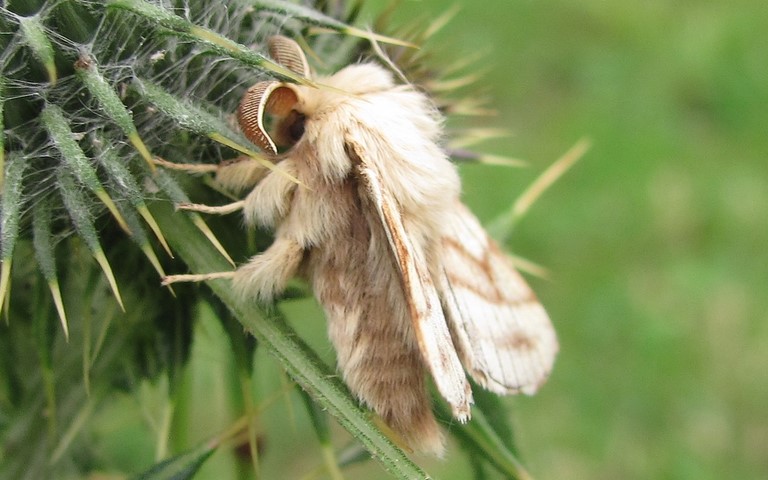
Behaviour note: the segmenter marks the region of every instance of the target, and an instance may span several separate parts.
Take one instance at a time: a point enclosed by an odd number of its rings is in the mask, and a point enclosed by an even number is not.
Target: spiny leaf
[[[161,191],[163,191],[174,204],[190,203],[190,201],[180,186],[163,170],[158,170],[153,179]],[[185,212],[194,224],[203,234],[214,247],[229,263],[234,268],[235,263],[211,230],[205,223],[202,217],[198,214],[194,212]]]
[[[0,75],[0,191],[2,191],[4,187],[5,169],[5,146],[4,117],[3,112],[5,104],[5,78]]]
[[[339,452],[337,456],[337,462],[340,467],[347,467],[353,465],[367,462],[371,460],[371,455],[359,442],[353,442],[348,445]]]
[[[52,216],[51,214],[50,199],[46,196],[35,204],[33,212],[33,240],[36,258],[44,277],[48,283],[66,340],[69,340],[69,330],[60,290],[56,271],[53,238],[51,227]]]
[[[511,480],[532,480],[531,476],[524,468],[513,452],[509,449],[488,422],[481,409],[474,409],[472,420],[465,425],[455,424],[449,411],[443,404],[437,404],[438,416],[443,422],[452,424],[452,433],[459,441],[468,454],[476,459],[484,459]]]
[[[74,440],[91,417],[97,401],[93,397],[87,398],[85,402],[74,417],[50,455],[49,464],[55,464],[60,459],[69,448]]]
[[[488,230],[494,238],[502,242],[508,238],[517,222],[521,219],[540,196],[584,155],[589,148],[591,142],[587,139],[581,139],[561,157],[546,169],[518,198],[509,210],[501,215],[488,226]]]
[[[342,480],[343,476],[340,471],[338,462],[335,456],[331,438],[328,413],[319,406],[310,396],[307,392],[300,388],[297,388],[300,395],[304,403],[314,429],[320,443],[327,472],[333,480]]]
[[[38,16],[32,16],[30,17],[19,17],[20,29],[24,41],[30,48],[34,54],[46,69],[50,84],[55,84],[57,80],[57,72],[54,59],[54,49],[44,28]]]
[[[43,3],[47,14],[55,16],[57,33],[65,32],[68,39],[81,44],[85,44],[93,39],[93,33],[99,28],[99,21],[103,15],[103,9],[102,2],[73,1],[51,2],[46,1],[42,2],[38,3]],[[98,9],[94,7],[98,4]]]
[[[271,61],[264,56],[209,29],[196,25],[158,5],[141,0],[111,0],[107,2],[107,7],[127,10],[146,19],[153,24],[173,31],[178,34],[199,42],[208,44],[224,54],[241,61],[246,65],[253,68],[270,71],[283,79],[302,84],[313,85],[311,81]]]
[[[173,258],[172,252],[163,234],[156,221],[144,203],[143,202],[135,207],[139,213],[148,225],[158,239],[168,255]]]
[[[510,133],[506,129],[492,128],[464,128],[449,132],[452,138],[449,142],[449,146],[455,149],[466,148],[487,140],[501,138],[505,138],[510,136]]]
[[[349,25],[336,19],[323,14],[317,10],[295,3],[282,0],[258,0],[254,3],[256,8],[281,14],[287,17],[300,19],[307,24],[326,28],[341,32]]]
[[[526,162],[522,160],[514,158],[488,154],[460,148],[450,148],[447,152],[453,161],[457,162],[472,163],[477,163],[489,165],[495,165],[516,168],[526,166]]]
[[[41,371],[41,375],[46,402],[46,413],[48,413],[48,431],[52,438],[56,433],[57,411],[56,392],[54,376],[54,367],[52,355],[53,336],[49,328],[50,316],[49,302],[47,300],[47,294],[41,282],[36,282],[33,288],[32,324],[32,336],[34,340]]]
[[[316,10],[299,4],[280,0],[260,0],[255,3],[257,8],[278,13],[284,16],[292,18],[297,18],[310,25],[321,27],[315,31],[327,30],[379,42],[411,47],[416,47],[412,43],[359,29],[323,14]]]
[[[510,416],[508,410],[503,403],[502,398],[496,394],[473,384],[473,389],[475,404],[475,409],[479,410],[490,428],[496,433],[500,440],[509,451],[516,455],[518,454],[514,441],[513,431]]]
[[[531,275],[546,280],[550,279],[550,273],[547,268],[523,257],[511,254],[507,254],[508,259],[512,262],[512,264],[518,271],[530,274]]]
[[[427,27],[423,30],[422,37],[425,41],[426,40],[433,36],[442,29],[458,14],[460,9],[458,5],[454,5],[447,9],[440,15],[436,18],[430,21]]]
[[[65,171],[60,170],[58,174],[58,179],[59,189],[61,196],[74,225],[80,236],[85,242],[94,257],[101,267],[116,298],[122,310],[125,311],[113,272],[105,256],[99,241],[97,232],[91,220],[87,205],[81,196],[79,190],[70,174]]]
[[[136,476],[134,480],[187,480],[192,479],[207,459],[215,452],[217,444],[210,442],[191,450],[163,461],[153,466],[148,470]]]
[[[502,166],[516,168],[526,166],[526,162],[524,160],[503,156],[487,154],[480,154],[476,156],[476,161],[481,164]]]
[[[155,167],[151,154],[139,135],[133,122],[131,114],[121,101],[114,89],[99,72],[95,58],[84,53],[74,65],[78,76],[90,93],[99,103],[108,117],[121,129],[144,159],[153,172]]]
[[[429,91],[438,93],[447,92],[454,92],[465,87],[475,85],[482,76],[479,72],[475,72],[452,78],[446,77],[438,79],[433,79],[425,82],[425,86]]]
[[[160,277],[162,278],[166,276],[165,272],[149,242],[145,233],[139,222],[138,218],[132,210],[125,210],[123,214],[124,214],[126,221],[133,233],[131,237],[134,242],[138,245]],[[173,292],[173,290],[169,285],[169,289]]]
[[[523,217],[528,210],[539,197],[572,166],[584,155],[589,148],[590,144],[588,139],[582,139],[569,150],[565,154],[542,173],[520,196],[513,206],[512,213],[513,220],[516,220]]]
[[[19,231],[20,211],[22,204],[22,176],[28,164],[25,158],[19,154],[12,153],[8,158],[5,172],[6,184],[2,196],[2,210],[0,214],[0,223],[2,230],[0,234],[2,241],[0,248],[0,257],[2,264],[0,271],[0,309],[4,306],[9,287],[13,252]]]
[[[60,107],[52,104],[47,104],[40,115],[41,121],[48,131],[62,158],[72,174],[85,186],[95,194],[106,206],[123,230],[130,234],[130,229],[111,198],[104,189],[88,159],[83,151],[74,139],[74,136]]]
[[[445,110],[448,114],[456,116],[461,116],[478,117],[495,115],[497,112],[493,109],[488,107],[489,103],[490,103],[488,99],[482,96],[476,94],[473,96],[452,100],[445,105]]]
[[[169,256],[173,257],[172,253],[164,237],[162,232],[146,206],[143,195],[134,177],[119,158],[115,149],[110,148],[99,152],[97,159],[104,168],[115,186],[120,192],[140,214],[158,239]],[[106,144],[105,140],[96,138],[96,142],[102,145]]]

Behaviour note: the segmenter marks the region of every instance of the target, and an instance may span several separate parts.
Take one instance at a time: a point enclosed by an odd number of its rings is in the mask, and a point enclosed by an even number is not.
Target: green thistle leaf
[[[1,346],[25,361],[2,361],[4,384],[0,405],[14,404],[2,418],[32,426],[22,452],[0,468],[13,479],[30,464],[38,477],[86,475],[91,465],[101,468],[97,458],[81,458],[102,399],[117,389],[128,390],[162,372],[181,377],[192,333],[190,312],[204,297],[231,313],[229,333],[234,340],[244,329],[272,353],[303,391],[327,470],[337,479],[348,462],[338,462],[329,423],[333,417],[355,438],[358,457],[363,448],[397,479],[430,478],[381,432],[332,370],[303,342],[279,315],[237,302],[229,281],[211,281],[208,288],[178,287],[176,302],[159,284],[166,271],[230,272],[236,263],[270,240],[264,232],[243,233],[238,219],[209,218],[212,230],[198,213],[173,211],[173,205],[203,198],[218,200],[203,182],[156,166],[171,162],[196,164],[208,176],[220,163],[242,154],[273,170],[277,169],[228,121],[246,87],[256,81],[273,78],[315,86],[309,81],[268,59],[263,39],[277,32],[291,33],[324,61],[323,68],[334,69],[367,56],[392,59],[395,66],[439,96],[437,103],[445,113],[481,111],[479,102],[451,103],[443,98],[475,81],[474,75],[435,78],[434,70],[425,66],[427,55],[409,42],[366,31],[349,23],[359,15],[362,2],[317,2],[322,6],[279,0],[216,2],[188,0],[181,9],[168,2],[140,0],[32,1],[0,5],[3,74],[0,78],[0,179],[2,191],[0,301],[9,317],[34,318],[34,322],[12,322]],[[481,418],[462,433],[478,458],[508,474],[524,478],[513,454]],[[192,478],[217,447],[210,443],[181,453],[145,472],[143,478]],[[457,158],[489,163],[509,160],[463,150],[488,136],[491,129],[465,130],[463,141],[450,146]],[[432,22],[432,27],[413,26],[411,39],[420,44],[444,23],[447,14]],[[250,373],[253,351],[235,346],[242,375]],[[26,382],[28,365],[42,366],[39,382]],[[37,343],[25,349],[11,341],[29,337]],[[157,241],[170,257],[172,245],[176,259],[156,255]],[[173,422],[170,413],[158,436],[163,436]],[[10,288],[14,285],[34,285],[34,289]],[[248,433],[255,447],[256,431]],[[40,424],[48,433],[37,436]]]
[[[39,17],[34,16],[30,17],[19,17],[20,31],[23,37],[23,41],[27,44],[38,59],[44,66],[48,75],[48,80],[52,86],[57,82],[58,75],[54,59],[54,49],[49,37],[40,21]]]
[[[0,267],[0,309],[4,306],[10,283],[10,278],[14,249],[18,238],[21,207],[23,203],[22,198],[22,176],[28,164],[20,154],[12,154],[8,159],[6,166],[5,177],[7,182],[3,190],[2,203],[2,210],[0,214],[0,224],[2,228],[0,234],[2,241],[0,248],[0,259],[2,259],[2,267]]]

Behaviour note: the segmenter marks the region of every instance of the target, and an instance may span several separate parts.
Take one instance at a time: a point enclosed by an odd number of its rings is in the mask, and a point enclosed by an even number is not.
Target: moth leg
[[[283,291],[287,282],[294,276],[304,256],[304,248],[294,239],[286,235],[278,235],[270,247],[263,252],[254,256],[245,264],[234,271],[197,274],[169,275],[163,278],[162,284],[167,285],[180,282],[198,282],[219,279],[232,279],[235,290],[242,299],[255,299],[262,303],[270,303],[276,295]]]
[[[192,164],[176,163],[168,161],[159,157],[154,157],[154,163],[167,169],[181,171],[192,174],[197,173],[206,173],[217,172],[217,178],[222,169],[228,168],[227,164],[223,166],[207,164]],[[176,206],[177,209],[212,214],[218,214],[222,215],[234,212],[243,208],[243,202],[239,201],[227,205],[216,207],[199,204],[189,203],[181,203]]]
[[[240,156],[234,159],[225,161],[220,163],[216,171],[215,182],[226,190],[233,193],[240,193],[257,185],[270,171],[264,164],[248,156]]]
[[[278,220],[288,213],[289,205],[292,194],[297,185],[286,173],[293,177],[297,174],[295,164],[290,158],[280,162],[280,172],[274,171],[266,175],[253,189],[245,199],[221,206],[212,206],[190,203],[178,204],[177,209],[210,214],[226,215],[242,209],[247,225],[253,225],[257,224],[267,227],[274,227]],[[223,166],[218,170],[220,174],[228,169],[235,169],[239,165],[249,166],[251,162],[239,162],[234,164]],[[241,174],[248,172],[241,170]],[[229,183],[234,183],[230,178]]]
[[[219,165],[200,163],[202,164],[175,163],[156,156],[152,159],[156,165],[163,167],[169,170],[175,170],[190,173],[208,173],[215,172],[219,169]]]
[[[182,210],[211,214],[226,215],[235,212],[244,208],[245,201],[243,200],[220,206],[211,206],[202,204],[188,203],[182,203],[177,205],[177,209]]]
[[[244,154],[233,159],[224,161],[216,165],[212,164],[195,164],[171,162],[160,157],[153,157],[154,164],[169,170],[181,171],[190,174],[215,173],[215,182],[229,192],[238,193],[246,189],[253,188],[269,171],[263,164]]]
[[[234,271],[226,271],[224,272],[216,272],[204,274],[188,274],[168,275],[163,277],[161,284],[165,286],[175,283],[186,282],[199,282],[211,280],[233,278],[236,272]]]
[[[234,271],[218,272],[203,274],[191,274],[169,275],[162,278],[162,286],[183,282],[199,282],[218,279],[232,279],[234,288],[240,297],[244,299],[254,298],[263,303],[270,303],[276,295],[283,291],[287,282],[293,277],[303,259],[304,249],[297,241],[286,236],[278,236],[268,249],[261,253],[252,257],[248,262]]]
[[[243,213],[246,224],[251,225],[258,225],[269,228],[276,226],[289,212],[290,206],[297,183],[288,176],[297,177],[298,171],[295,160],[288,158],[278,163],[281,172],[273,171],[266,175],[253,189],[244,200]]]
[[[299,267],[304,255],[304,249],[296,240],[285,235],[278,235],[271,246],[263,252],[252,257],[248,262],[237,269],[233,276],[233,285],[238,295],[245,299],[255,299],[262,303],[270,303],[276,295],[283,291],[288,281],[292,278]]]

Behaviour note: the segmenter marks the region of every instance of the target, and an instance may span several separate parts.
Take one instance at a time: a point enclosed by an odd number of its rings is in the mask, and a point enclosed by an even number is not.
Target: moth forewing
[[[382,188],[377,172],[366,164],[365,152],[359,145],[349,144],[347,149],[356,165],[356,171],[370,197],[386,234],[389,245],[400,272],[405,297],[409,310],[414,332],[425,363],[429,369],[438,390],[451,407],[454,417],[463,423],[470,419],[470,406],[472,402],[471,389],[453,344],[440,303],[439,298],[426,263],[426,257],[419,247],[410,239],[404,227],[401,215],[391,195]]]
[[[499,394],[521,393],[532,394],[544,383],[551,371],[558,348],[555,332],[547,314],[526,283],[467,208],[457,202],[454,219],[447,224],[444,235],[442,263],[434,274],[455,343],[464,365],[475,380],[483,387]]]

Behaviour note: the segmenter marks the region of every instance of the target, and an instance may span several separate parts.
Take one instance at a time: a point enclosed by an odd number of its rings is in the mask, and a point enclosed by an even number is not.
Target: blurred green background
[[[537,479],[675,479],[768,478],[768,195],[768,9],[762,1],[653,1],[639,3],[598,0],[462,2],[460,12],[441,34],[450,56],[483,51],[488,82],[499,114],[492,124],[509,128],[514,135],[492,146],[495,151],[527,159],[534,167],[523,171],[474,166],[463,169],[466,200],[486,222],[506,207],[539,171],[584,135],[594,144],[582,161],[547,193],[517,228],[510,249],[551,269],[550,281],[531,280],[554,321],[561,339],[561,354],[550,382],[535,398],[511,399],[523,458]],[[441,11],[456,2],[426,1],[403,4],[411,11]]]
[[[623,2],[599,0],[565,1],[496,0],[483,2],[426,0],[401,2],[394,24],[422,15],[432,19],[458,2],[461,10],[429,47],[440,60],[453,61],[481,52],[484,80],[499,116],[484,120],[478,125],[507,128],[513,135],[487,144],[490,152],[526,159],[532,167],[523,170],[478,165],[462,167],[466,201],[486,223],[506,209],[535,176],[583,136],[592,140],[590,152],[536,204],[514,233],[509,249],[550,269],[549,280],[529,279],[553,318],[561,341],[561,352],[552,378],[536,397],[504,399],[512,411],[523,461],[537,479],[768,479],[768,118],[768,10],[764,0]],[[192,362],[187,372],[188,404],[177,413],[174,443],[187,446],[226,428],[237,409],[223,392],[239,388],[222,330],[202,308]],[[279,470],[287,478],[303,478],[322,462],[300,401],[287,385],[277,368],[255,370],[254,394],[264,412],[264,479]],[[134,471],[152,462],[148,432],[125,436],[127,425],[137,425],[162,386],[153,385],[136,398],[123,398],[104,414],[102,448],[116,466]],[[296,328],[331,362],[321,313],[312,301],[294,301],[283,305]],[[468,467],[454,444],[446,461],[418,460],[438,479],[467,479]],[[229,452],[219,452],[199,478],[227,478],[238,475]],[[347,478],[388,478],[375,464],[350,469]],[[374,1],[366,8],[375,11],[386,2]],[[256,362],[271,362],[263,353]],[[346,434],[338,428],[341,445]]]

